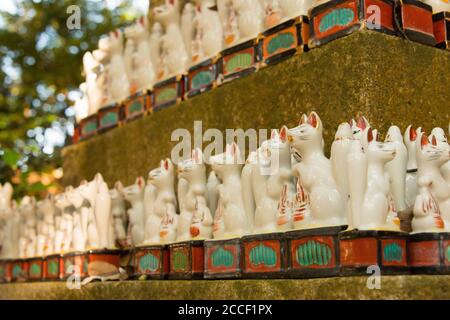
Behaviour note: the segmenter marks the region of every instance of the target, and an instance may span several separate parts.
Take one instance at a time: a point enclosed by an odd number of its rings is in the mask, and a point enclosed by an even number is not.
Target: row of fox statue
[[[153,8],[149,13],[155,22],[150,28],[147,17],[143,17],[123,30],[115,30],[99,40],[97,49],[91,52],[86,52],[83,59],[85,82],[80,85],[82,97],[75,102],[76,117],[78,121],[96,112],[102,107],[126,99],[129,95],[141,90],[152,88],[155,83],[187,72],[190,67],[214,57],[222,50],[256,37],[264,30],[291,18],[307,14],[309,8],[320,1],[314,0],[198,0],[186,3],[181,11],[179,0],[167,0],[164,4]]]
[[[83,181],[78,188],[69,187],[62,193],[37,202],[33,197],[24,197],[19,204],[11,200],[13,190],[8,182],[0,188],[1,254],[2,258],[31,257],[72,251],[158,244],[197,239],[225,239],[255,234],[348,225],[348,229],[400,231],[398,212],[413,210],[412,228],[414,233],[429,232],[450,232],[450,148],[443,128],[434,128],[428,136],[422,129],[409,126],[403,135],[397,126],[390,127],[382,142],[379,134],[364,117],[339,125],[331,147],[330,158],[324,156],[323,125],[318,113],[313,112],[302,116],[298,126],[272,131],[270,139],[265,141],[243,161],[241,151],[236,143],[228,144],[224,153],[213,155],[208,160],[211,170],[208,176],[204,157],[200,149],[194,149],[189,158],[178,163],[177,170],[170,159],[162,160],[159,167],[150,171],[146,181],[140,176],[133,185],[124,188],[119,181],[111,191],[99,173],[91,182]]]
[[[77,121],[97,112],[101,107],[117,102],[121,102],[135,92],[146,89],[151,89],[155,83],[187,72],[190,67],[214,57],[224,49],[255,38],[265,30],[281,23],[286,20],[308,14],[309,9],[327,1],[323,0],[196,0],[186,3],[181,11],[179,0],[166,0],[164,4],[153,8],[149,13],[153,18],[154,23],[150,28],[147,17],[141,17],[138,21],[122,30],[115,30],[99,40],[97,49],[92,52],[86,52],[83,58],[85,81],[79,86],[82,96],[74,103]],[[450,3],[446,0],[427,0],[423,2],[433,6],[433,12],[450,11]]]

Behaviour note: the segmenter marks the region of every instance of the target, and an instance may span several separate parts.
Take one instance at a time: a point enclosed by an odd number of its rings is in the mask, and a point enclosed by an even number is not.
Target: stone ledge
[[[368,277],[344,277],[317,279],[291,280],[228,280],[163,281],[133,281],[98,283],[91,283],[79,290],[68,290],[64,282],[0,284],[0,299],[47,299],[51,300],[92,299],[124,299],[149,300],[154,299],[173,300],[200,299],[241,300],[271,300],[284,299],[297,300],[320,299],[403,299],[411,300],[424,299],[450,299],[450,276],[430,276],[418,275],[416,276],[382,276],[381,281],[381,290],[369,290],[366,285]]]

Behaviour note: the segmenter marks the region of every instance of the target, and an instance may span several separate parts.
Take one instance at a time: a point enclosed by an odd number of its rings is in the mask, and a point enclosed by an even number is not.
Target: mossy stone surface
[[[328,151],[339,123],[364,114],[383,136],[391,124],[397,124],[403,132],[409,124],[423,127],[428,131],[437,126],[448,128],[450,108],[450,52],[426,46],[399,38],[371,31],[361,31],[263,69],[249,76],[232,82],[146,117],[137,120],[81,143],[65,148],[63,152],[64,185],[76,185],[83,179],[92,179],[97,172],[101,172],[110,186],[117,180],[121,180],[125,185],[133,183],[137,176],[146,176],[149,170],[157,166],[162,158],[169,157],[176,142],[171,142],[171,134],[175,129],[185,128],[193,132],[194,120],[202,120],[203,132],[209,128],[216,128],[220,130],[243,128],[279,128],[283,125],[295,126],[303,113],[314,110],[318,112],[324,124],[324,137]]]
[[[0,284],[0,299],[46,299],[51,300],[62,299],[66,300],[77,299],[153,299],[176,300],[194,299],[199,300],[206,299],[237,300],[241,299],[250,300],[269,300],[288,299],[294,300],[315,299],[411,299],[450,299],[450,276],[381,276],[381,289],[370,290],[367,285],[369,277],[360,277],[312,279],[304,280],[219,280],[171,281],[166,280],[156,281],[134,281],[95,283],[91,283],[79,290],[68,290],[65,282]]]

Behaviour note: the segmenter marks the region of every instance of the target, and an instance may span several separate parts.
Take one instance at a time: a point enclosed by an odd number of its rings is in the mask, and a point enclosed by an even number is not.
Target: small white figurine
[[[406,184],[406,172],[407,168],[408,152],[406,147],[403,142],[403,138],[400,129],[396,126],[391,126],[388,131],[385,141],[391,143],[395,146],[396,150],[396,155],[394,159],[386,164],[386,171],[388,172],[390,181],[390,191],[397,211],[402,211],[408,208],[405,201],[406,195],[405,196]]]
[[[179,188],[184,194],[177,193],[180,204],[180,213],[177,231],[177,241],[184,241],[194,239],[210,239],[212,236],[212,231],[213,219],[209,208],[207,204],[206,171],[205,165],[203,163],[202,151],[199,149],[192,150],[192,157],[178,164],[179,180],[179,186],[186,182],[186,187]]]
[[[289,144],[287,141],[287,133],[284,126],[279,133],[278,130],[273,130],[271,134],[271,139],[264,142],[257,151],[255,159],[250,159],[251,175],[244,174],[244,169],[242,174],[243,196],[245,207],[252,212],[246,213],[249,217],[254,216],[254,233],[267,233],[279,231],[285,231],[291,229],[291,219],[290,212],[286,210],[280,210],[283,196],[288,198],[290,194],[294,194],[294,185],[291,176],[291,157]],[[246,204],[250,199],[255,205]],[[251,187],[251,191],[246,192],[245,188]],[[244,183],[249,178],[250,182]]]
[[[36,228],[37,224],[36,207],[36,202],[35,197],[25,196],[20,203],[19,211],[21,215],[22,219],[22,226],[23,228],[22,233],[22,237],[21,241],[23,246],[21,252],[21,258],[28,258],[35,257],[36,253],[37,243],[37,232]]]
[[[130,85],[127,76],[126,67],[123,54],[123,36],[121,31],[118,29],[109,33],[109,36],[104,37],[99,40],[98,45],[99,49],[94,52],[94,57],[99,61],[99,56],[104,57],[103,60],[108,61],[107,65],[103,63],[107,73],[107,81],[108,91],[113,102],[121,102],[130,95]]]
[[[213,217],[213,219],[217,209],[217,208],[219,196],[219,192],[218,187],[221,183],[217,177],[217,176],[214,171],[211,171],[208,177],[207,184],[206,186],[207,190],[208,198],[207,196],[208,206]]]
[[[161,53],[162,49],[162,45],[161,41],[163,34],[163,29],[160,23],[156,22],[152,25],[152,30],[149,37],[149,42],[150,56],[156,75],[156,79],[161,79],[168,71],[166,67],[162,61]]]
[[[114,241],[111,236],[113,233],[112,226],[111,203],[111,198],[109,193],[109,189],[101,174],[98,173],[95,178],[97,182],[98,188],[98,192],[96,196],[95,205],[95,214],[97,229],[99,237],[99,248],[114,248]]]
[[[74,106],[76,122],[78,123],[89,115],[89,103],[87,95],[87,84],[84,82],[80,84],[79,88],[81,93],[81,97],[76,100],[75,101]]]
[[[216,155],[210,158],[211,167],[221,180],[222,184],[218,186],[219,192],[218,208],[214,218],[214,238],[232,238],[250,234],[252,232],[251,225],[253,224],[245,212],[242,198],[241,175],[241,164],[239,147],[234,143],[227,145],[225,153]]]
[[[235,9],[238,14],[238,22],[240,38],[240,42],[244,42],[248,40],[256,38],[264,29],[264,10],[259,0],[232,0],[233,5]]]
[[[155,21],[162,24],[165,30],[165,32],[161,39],[162,59],[160,55],[160,61],[164,66],[158,71],[168,71],[163,74],[159,74],[158,80],[163,80],[186,72],[188,68],[188,57],[184,43],[180,27],[180,9],[179,0],[166,0],[165,4],[158,6],[153,9],[153,13]]]
[[[236,8],[234,5],[233,0],[217,0],[217,4],[219,16],[221,21],[224,37],[225,47],[231,47],[240,42],[240,35],[238,19],[238,13]]]
[[[192,64],[192,56],[194,36],[196,32],[196,28],[198,27],[195,22],[196,10],[193,4],[189,2],[187,2],[184,7],[181,17],[181,30],[186,51],[188,60],[188,65],[191,66]]]
[[[359,222],[353,226],[359,230],[392,230],[393,226],[387,224],[388,219],[390,195],[389,190],[389,176],[384,169],[386,163],[393,160],[396,155],[396,146],[390,142],[380,142],[376,140],[376,132],[370,128],[366,128],[363,133],[362,141],[363,147],[367,157],[367,169],[365,175],[356,176],[352,179],[361,179],[365,181],[365,187],[363,191],[364,195],[364,199],[361,207],[354,211],[352,211],[353,217],[360,216],[355,220]],[[398,226],[396,231],[399,231]]]
[[[434,128],[430,134],[436,137],[436,141],[438,146],[444,148],[448,148],[450,151],[450,146],[444,131],[442,128]],[[449,185],[450,187],[450,161],[447,161],[441,168],[442,175]]]
[[[412,228],[414,233],[425,232],[441,232],[450,230],[449,226],[450,224],[449,216],[450,208],[450,188],[440,172],[440,168],[445,162],[450,160],[450,150],[438,146],[435,137],[431,136],[432,141],[430,142],[426,134],[420,131],[415,141],[417,166],[418,165],[417,180],[420,191],[415,200],[414,211],[414,217],[412,221]]]
[[[144,198],[144,194],[145,182],[142,177],[138,177],[133,185],[124,188],[123,192],[125,199],[131,203],[131,207],[128,211],[129,221],[129,227],[131,236],[132,244],[135,246],[141,245],[143,243],[145,234],[144,227],[145,229]]]
[[[406,177],[405,194],[405,201],[408,208],[414,206],[415,201],[418,190],[417,179],[417,170],[418,172],[416,157],[416,146],[415,142],[418,136],[422,132],[421,128],[415,129],[410,125],[406,130],[404,134],[404,142],[406,146],[408,152],[407,169]]]
[[[340,124],[336,132],[334,141],[331,147],[331,155],[330,159],[332,167],[333,175],[335,177],[337,186],[343,200],[347,214],[347,221],[350,229],[351,227],[351,211],[349,205],[349,200],[350,196],[349,189],[349,178],[347,164],[347,159],[350,152],[353,141],[353,134],[352,129],[349,123],[345,122]]]
[[[43,232],[45,239],[44,251],[44,255],[50,255],[54,253],[54,249],[55,233],[56,233],[55,226],[55,209],[53,196],[50,194],[44,199],[38,202],[38,210],[42,213],[43,217]]]
[[[297,127],[292,129],[288,129],[288,136],[292,150],[299,155],[302,161],[294,166],[293,175],[300,179],[309,197],[312,217],[310,228],[315,227],[340,226],[347,224],[345,212],[344,202],[335,181],[330,160],[324,156],[322,132],[323,130],[322,123],[317,113],[312,112],[307,119],[302,118],[302,123]]]
[[[87,243],[86,244],[87,248],[98,248],[100,243],[99,234],[97,226],[97,222],[95,214],[95,204],[98,191],[98,183],[97,178],[89,182],[83,181],[77,189],[84,199],[81,211],[82,222],[83,230],[85,230]]]
[[[175,175],[173,165],[170,159],[166,159],[161,161],[160,167],[149,172],[149,182],[156,188],[156,196],[154,204],[154,212],[161,220],[159,235],[161,243],[167,243],[175,241],[177,236],[177,225],[179,217],[176,212],[177,202],[175,192]]]
[[[86,52],[83,57],[83,61],[84,71],[86,78],[86,89],[87,97],[89,104],[89,108],[88,115],[94,114],[102,107],[106,105],[111,101],[106,80],[106,71],[100,62],[95,58],[91,52]]]
[[[323,1],[313,0],[279,0],[280,6],[282,10],[284,16],[289,19],[297,17],[301,15],[308,16],[308,11],[313,7],[319,4],[319,2],[325,2],[322,0]]]
[[[127,47],[132,46],[133,48],[131,56],[131,66],[132,70],[128,78],[130,82],[131,93],[146,89],[152,89],[156,76],[152,62],[149,41],[150,33],[149,35],[147,19],[145,17],[141,17],[136,23],[130,26],[125,29],[125,34],[127,41]],[[129,41],[132,44],[128,44]]]
[[[55,196],[55,205],[59,210],[61,212],[61,216],[57,222],[57,230],[55,237],[55,250],[60,253],[66,253],[71,251],[73,247],[72,245],[73,237],[73,218],[72,214],[74,210],[74,208],[68,200],[65,191]]]
[[[123,184],[119,181],[115,183],[114,188],[110,190],[111,204],[111,212],[113,220],[114,237],[122,246],[126,245],[127,239],[127,223],[128,225],[126,210],[125,199],[123,193]]]
[[[280,1],[278,0],[260,0],[265,13],[264,24],[265,29],[268,29],[277,25],[281,23],[283,19],[283,14],[280,5]]]

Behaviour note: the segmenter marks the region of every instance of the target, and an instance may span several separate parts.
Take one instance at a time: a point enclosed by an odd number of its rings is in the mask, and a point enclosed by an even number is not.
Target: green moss
[[[302,113],[316,109],[323,121],[326,150],[330,148],[337,126],[342,122],[361,114],[366,115],[374,127],[385,133],[391,124],[396,123],[403,130],[411,123],[429,130],[436,126],[447,127],[449,122],[450,94],[448,87],[450,80],[450,53],[376,32],[362,31],[332,42],[324,46],[299,55],[273,66],[269,66],[250,76],[232,82],[146,117],[132,122],[89,140],[67,148],[63,151],[64,163],[64,184],[78,184],[83,178],[92,179],[96,172],[102,172],[109,185],[120,179],[125,185],[133,183],[137,176],[146,175],[149,170],[157,166],[161,158],[169,157],[172,148],[177,142],[170,142],[172,130],[184,127],[193,133],[194,120],[203,120],[203,132],[209,128],[225,129],[230,128],[279,128],[283,125],[293,126],[297,124]]]

